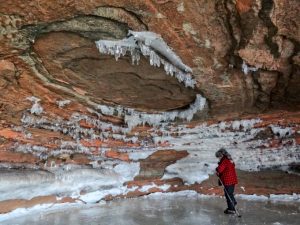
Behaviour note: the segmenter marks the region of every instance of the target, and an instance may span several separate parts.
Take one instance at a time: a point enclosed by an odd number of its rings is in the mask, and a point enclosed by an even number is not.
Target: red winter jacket
[[[234,185],[238,183],[237,177],[235,169],[235,164],[226,157],[225,156],[220,160],[219,165],[216,169],[216,170],[218,173],[220,178],[224,185]]]

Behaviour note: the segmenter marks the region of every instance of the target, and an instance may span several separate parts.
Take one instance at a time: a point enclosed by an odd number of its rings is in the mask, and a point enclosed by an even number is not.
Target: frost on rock
[[[71,101],[69,100],[63,100],[59,101],[56,101],[56,102],[60,109],[61,108],[62,108],[67,105],[71,103]]]
[[[39,115],[43,112],[43,108],[42,107],[39,103],[40,99],[33,96],[29,97],[27,97],[26,100],[28,100],[32,102],[33,102],[32,108],[30,110],[31,114]]]
[[[194,88],[196,82],[191,75],[192,69],[183,63],[181,60],[164,41],[161,37],[155,33],[151,32],[139,32],[129,31],[129,37],[121,40],[116,41],[106,40],[102,40],[96,41],[96,45],[100,52],[100,53],[114,55],[117,61],[119,57],[124,56],[128,53],[130,53],[132,60],[132,64],[138,64],[141,55],[149,57],[150,65],[157,67],[163,65],[164,69],[168,75],[176,77],[179,81],[184,83],[186,87],[190,87]],[[167,60],[163,59],[166,58]]]
[[[243,61],[242,68],[243,73],[246,75],[250,72],[256,72],[258,69],[255,67],[250,67],[244,62],[246,61]]]

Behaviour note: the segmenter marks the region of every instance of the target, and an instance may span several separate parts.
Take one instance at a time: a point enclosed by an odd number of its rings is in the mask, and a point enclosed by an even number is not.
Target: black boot
[[[226,209],[224,212],[226,214],[235,214],[236,213],[235,210]]]

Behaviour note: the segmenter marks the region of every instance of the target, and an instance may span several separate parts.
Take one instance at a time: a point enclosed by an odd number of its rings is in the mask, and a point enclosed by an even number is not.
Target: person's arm
[[[225,170],[227,163],[226,162],[226,158],[224,161],[223,159],[217,168],[216,167],[217,175],[219,175]]]

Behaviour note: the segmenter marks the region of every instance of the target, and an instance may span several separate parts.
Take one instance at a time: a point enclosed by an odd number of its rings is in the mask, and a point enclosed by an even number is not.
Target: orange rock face
[[[300,4],[299,0],[281,1],[244,0],[230,1],[209,0],[187,1],[176,0],[172,1],[124,1],[108,0],[82,1],[34,0],[27,2],[20,0],[0,1],[0,173],[10,168],[21,170],[49,171],[64,182],[69,179],[69,172],[79,170],[85,175],[80,178],[87,180],[86,169],[102,170],[93,177],[102,181],[114,178],[123,187],[132,188],[127,193],[107,194],[104,198],[139,196],[158,191],[177,191],[189,189],[208,194],[222,194],[222,190],[214,185],[213,178],[192,184],[186,183],[189,178],[182,170],[189,168],[192,175],[193,169],[208,170],[205,163],[215,150],[223,145],[244,161],[248,153],[252,170],[284,166],[298,173],[300,157],[300,55],[299,51],[300,33],[299,16]],[[142,57],[138,65],[133,65],[128,54],[117,61],[113,56],[100,54],[95,44],[96,40],[119,40],[126,37],[129,30],[154,32],[160,35],[185,64],[193,69],[192,77],[196,80],[196,88],[187,88],[174,77],[166,75],[164,68],[150,66],[148,57]],[[204,111],[196,113],[193,120],[187,123],[177,119],[170,127],[151,127],[148,123],[128,130],[125,116],[118,105],[146,113],[169,112],[173,110],[184,111],[195,99],[197,94],[202,94],[208,101]],[[240,184],[248,194],[299,193],[299,182],[289,183],[289,179],[297,181],[297,176],[270,172],[272,179],[263,181],[265,173],[257,174],[243,171]],[[26,196],[15,198],[10,196],[0,200],[0,213],[7,212],[19,207],[30,207],[36,204],[58,202],[54,195],[60,196],[61,192],[35,195],[32,200],[24,200]],[[139,165],[139,171],[129,180],[119,175],[122,165]],[[112,112],[106,113],[99,109],[99,104],[116,107]],[[79,193],[95,191],[92,186],[80,186]],[[244,120],[261,119],[248,127]],[[96,187],[105,190],[116,183]],[[141,191],[144,185],[153,186],[148,191]],[[286,180],[284,188],[276,180]],[[68,198],[71,192],[64,193],[67,201],[74,201]],[[105,174],[106,178],[99,179],[98,174]],[[238,193],[244,193],[242,189],[238,189]],[[167,174],[172,177],[163,178]],[[252,184],[254,178],[257,185]]]

